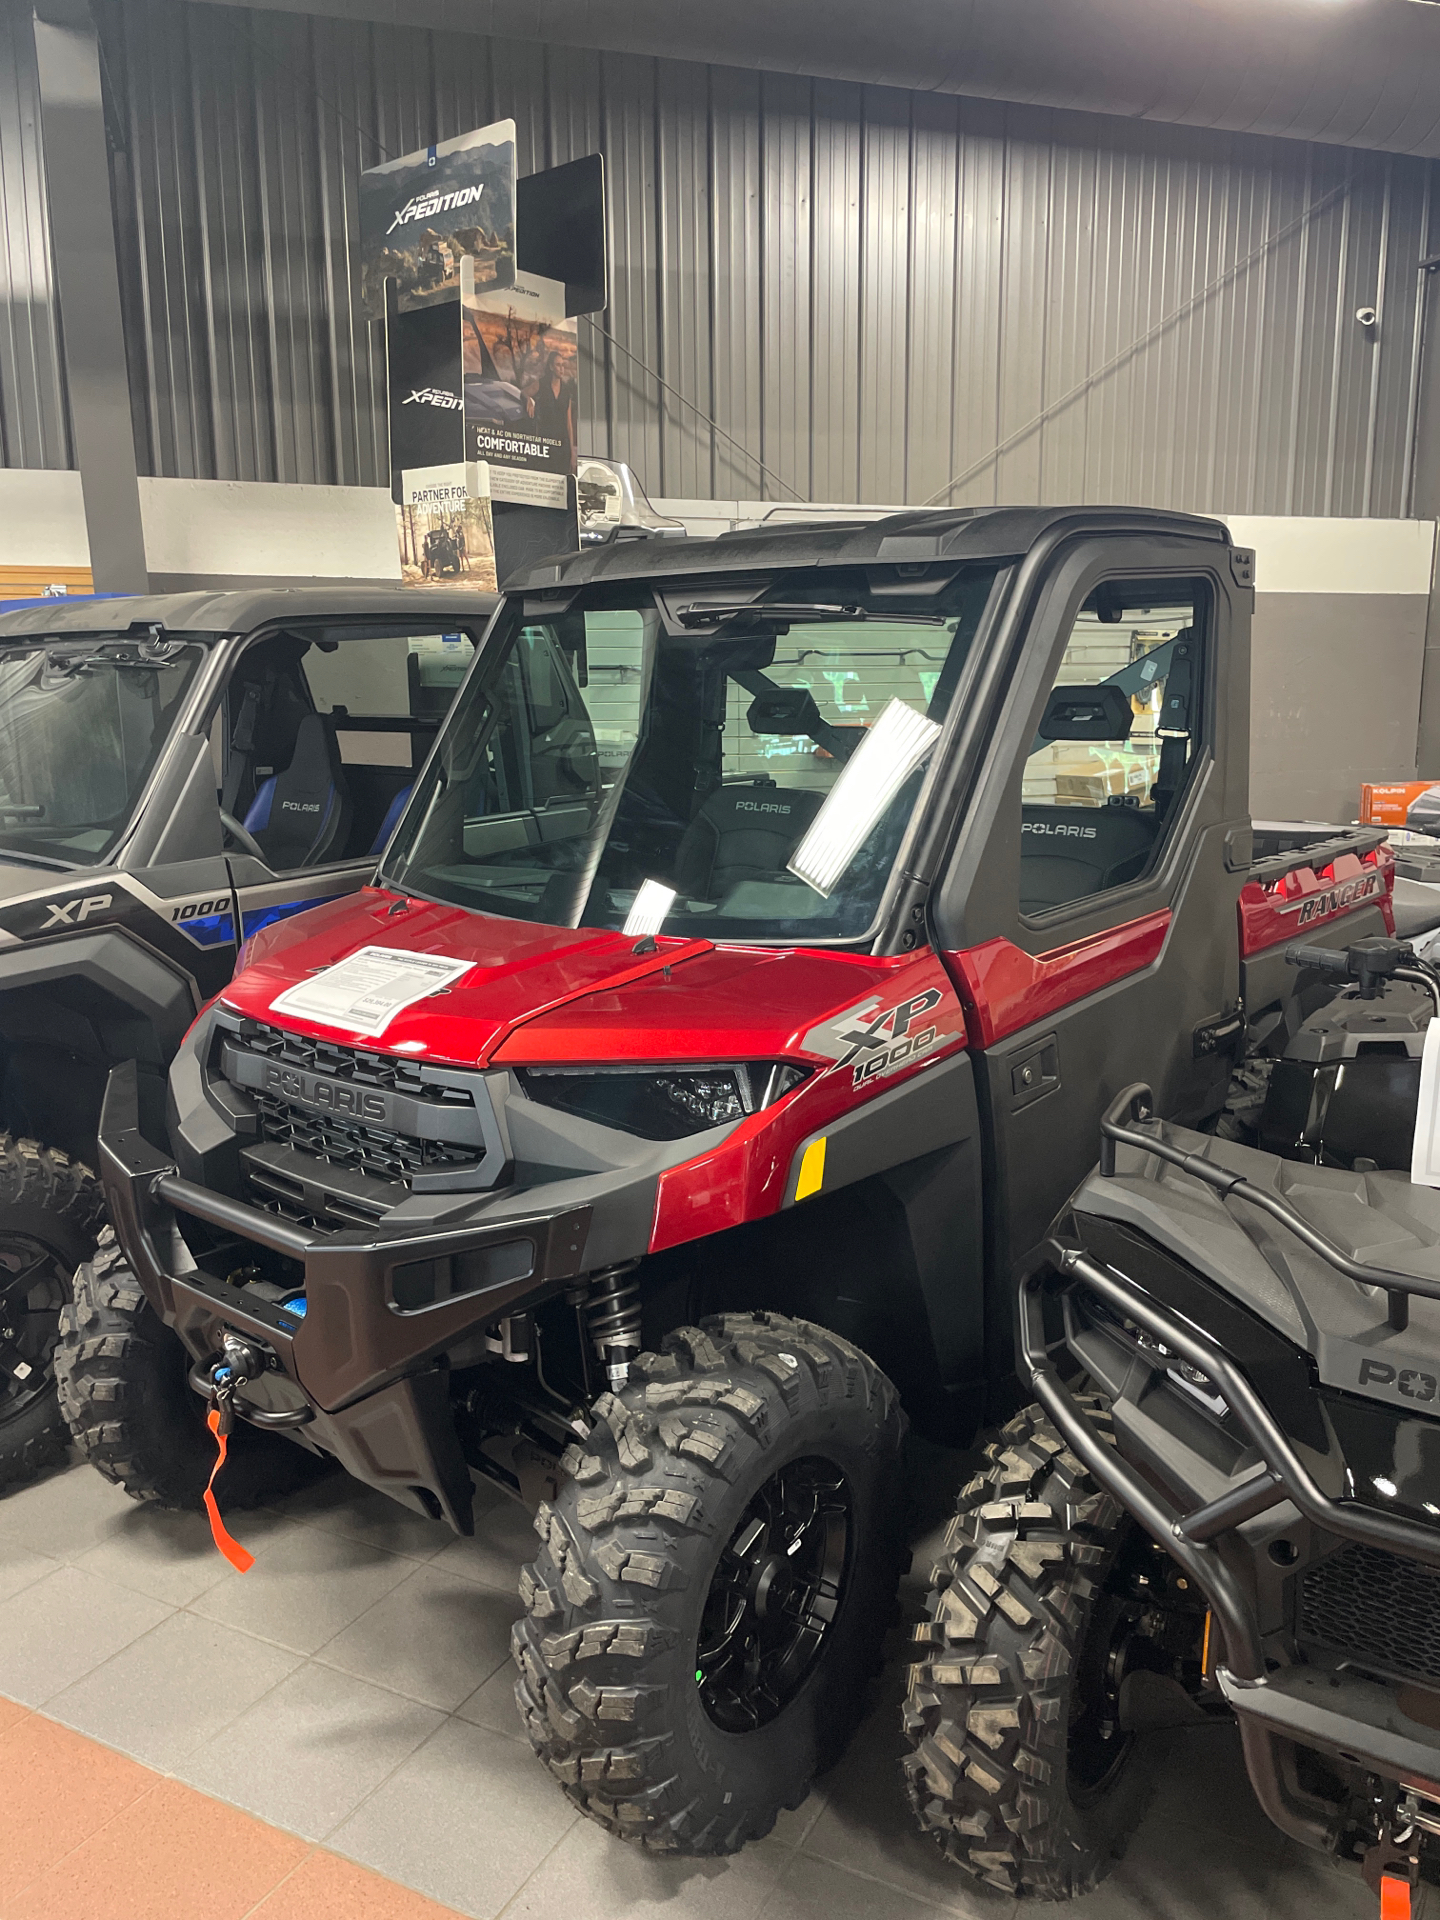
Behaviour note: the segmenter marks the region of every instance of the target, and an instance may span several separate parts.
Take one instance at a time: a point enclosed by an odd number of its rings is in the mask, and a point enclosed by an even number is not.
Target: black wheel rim
[[[1072,1686],[1068,1736],[1067,1768],[1071,1797],[1081,1807],[1094,1804],[1113,1788],[1135,1749],[1136,1736],[1124,1726],[1121,1693],[1127,1676],[1142,1669],[1179,1679],[1183,1662],[1175,1650],[1188,1633],[1199,1634],[1204,1612],[1168,1590],[1167,1570],[1174,1572],[1166,1556],[1137,1525],[1127,1522],[1103,1584],[1094,1599]]]
[[[805,1457],[782,1466],[756,1493],[722,1553],[707,1596],[697,1644],[696,1681],[706,1713],[724,1731],[749,1733],[775,1719],[795,1696],[814,1667],[839,1615],[849,1569],[852,1520],[850,1488],[840,1468],[820,1457]]]
[[[54,1354],[59,1335],[59,1313],[69,1296],[67,1268],[54,1250],[28,1235],[0,1234],[0,1429],[25,1412],[49,1389]]]

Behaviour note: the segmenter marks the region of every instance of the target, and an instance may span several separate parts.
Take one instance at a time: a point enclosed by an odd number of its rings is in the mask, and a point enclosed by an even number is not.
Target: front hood
[[[796,1052],[834,1059],[840,1048],[826,1023],[862,1019],[882,1004],[901,962],[862,955],[739,947],[717,948],[708,942],[661,938],[644,954],[635,939],[613,931],[553,927],[417,902],[373,888],[307,912],[258,936],[250,963],[223,994],[223,1003],[248,1017],[293,1030],[313,1031],[356,1043],[356,1034],[271,1011],[273,1000],[287,988],[369,944],[471,961],[473,968],[446,991],[396,1015],[375,1048],[459,1065],[754,1059]]]

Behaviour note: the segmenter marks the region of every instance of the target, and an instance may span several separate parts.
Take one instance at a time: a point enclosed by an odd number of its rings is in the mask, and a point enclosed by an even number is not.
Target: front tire
[[[927,1622],[914,1631],[921,1653],[911,1672],[902,1721],[912,1750],[903,1761],[907,1790],[918,1821],[952,1862],[975,1878],[1010,1895],[1062,1900],[1091,1891],[1117,1858],[1143,1814],[1148,1786],[1135,1762],[1135,1745],[1105,1704],[1103,1675],[1109,1649],[1107,1579],[1136,1536],[1133,1522],[1087,1472],[1037,1406],[1016,1415],[986,1449],[987,1467],[963,1489],[929,1597]],[[1085,1404],[1090,1418],[1102,1432],[1111,1423],[1107,1406],[1093,1395]]]
[[[615,1834],[656,1850],[726,1855],[769,1832],[780,1810],[800,1805],[815,1778],[839,1758],[861,1716],[895,1602],[903,1555],[901,1453],[905,1423],[893,1385],[859,1350],[820,1327],[772,1314],[734,1314],[671,1333],[661,1355],[642,1355],[622,1392],[599,1399],[590,1440],[565,1455],[569,1479],[536,1517],[543,1548],[520,1582],[529,1615],[515,1626],[516,1698],[532,1745],[577,1807]]]
[[[56,1365],[60,1403],[71,1434],[90,1464],[139,1503],[174,1509],[199,1508],[215,1459],[215,1444],[206,1425],[204,1404],[187,1384],[191,1356],[153,1310],[109,1228],[104,1229],[96,1255],[75,1274],[73,1302],[63,1311]],[[223,1509],[243,1510],[296,1488],[316,1476],[316,1456],[275,1434],[258,1430],[239,1419],[231,1436],[226,1467],[216,1481],[216,1497]]]
[[[69,1441],[57,1396],[54,1367],[61,1312],[71,1297],[71,1278],[77,1266],[94,1252],[104,1219],[103,1193],[90,1170],[61,1151],[0,1133],[0,1490],[20,1483],[63,1458]]]

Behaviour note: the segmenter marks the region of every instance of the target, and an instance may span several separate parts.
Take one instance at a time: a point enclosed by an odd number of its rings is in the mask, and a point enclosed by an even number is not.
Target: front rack
[[[1340,1273],[1354,1281],[1386,1292],[1389,1327],[1404,1332],[1409,1323],[1409,1296],[1414,1295],[1440,1300],[1440,1281],[1401,1274],[1353,1258],[1277,1196],[1195,1154],[1177,1148],[1153,1134],[1141,1132],[1121,1120],[1142,1121],[1153,1117],[1153,1091],[1142,1083],[1134,1083],[1118,1096],[1102,1118],[1099,1170],[1102,1176],[1113,1177],[1116,1171],[1115,1145],[1124,1144],[1169,1163],[1217,1191],[1222,1198],[1243,1200],[1271,1216]]]

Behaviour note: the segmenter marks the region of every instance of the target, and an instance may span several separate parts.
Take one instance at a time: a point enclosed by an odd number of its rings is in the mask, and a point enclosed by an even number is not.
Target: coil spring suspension
[[[601,1363],[605,1366],[612,1391],[617,1392],[626,1385],[630,1364],[642,1347],[640,1287],[632,1264],[599,1274],[592,1282],[585,1313],[589,1334]]]

